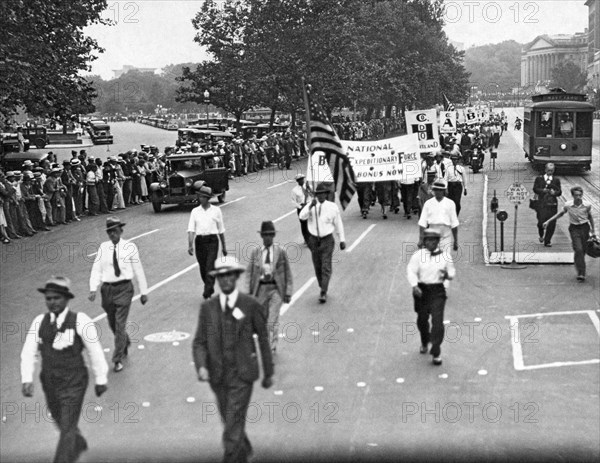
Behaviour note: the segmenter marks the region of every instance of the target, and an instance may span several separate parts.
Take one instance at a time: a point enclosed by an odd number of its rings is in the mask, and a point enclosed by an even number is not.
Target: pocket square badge
[[[237,320],[240,320],[244,318],[245,317],[244,313],[238,308],[236,306],[232,312],[233,317]]]
[[[53,348],[56,350],[62,350],[73,345],[74,341],[75,330],[71,329],[67,329],[63,332],[59,332],[57,333],[53,342]]]

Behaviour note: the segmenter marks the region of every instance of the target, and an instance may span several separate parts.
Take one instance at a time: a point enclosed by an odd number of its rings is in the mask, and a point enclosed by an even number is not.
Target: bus
[[[581,167],[587,170],[591,170],[592,152],[593,118],[594,106],[586,100],[585,94],[568,93],[561,89],[552,89],[549,93],[532,96],[532,103],[525,107],[524,114],[523,139],[523,148],[526,156],[535,168],[540,168],[548,162],[553,162],[556,166],[571,167]]]

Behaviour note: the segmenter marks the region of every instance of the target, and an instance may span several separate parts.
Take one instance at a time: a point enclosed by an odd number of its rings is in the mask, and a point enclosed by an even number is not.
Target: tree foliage
[[[226,109],[260,105],[293,113],[303,107],[301,77],[313,84],[313,91],[327,110],[354,105],[369,112],[380,109],[429,107],[442,102],[442,93],[457,102],[465,99],[468,77],[462,65],[462,54],[449,44],[443,31],[442,0],[391,0],[366,2],[361,0],[228,0],[224,3],[207,0],[192,22],[198,31],[195,41],[207,49],[212,60],[184,73],[179,98],[185,101],[201,101],[204,89],[209,88],[213,103]],[[240,88],[246,93],[232,106],[230,96],[240,95]]]
[[[91,63],[103,49],[91,38],[84,35],[83,28],[96,23],[110,24],[100,16],[107,5],[106,0],[79,0],[75,2],[67,0],[9,0],[3,3],[0,18],[0,119],[5,120],[15,113],[19,107],[34,115],[53,115],[62,119],[73,113],[90,112],[94,87],[78,72],[91,70]]]
[[[503,92],[508,93],[513,88],[520,87],[521,73],[521,55],[522,45],[513,40],[509,40],[496,44],[491,44],[470,48],[465,51],[465,55],[464,64],[466,69],[471,75],[470,80],[470,84],[478,87],[478,90],[489,94],[493,94],[497,92]]]
[[[587,75],[583,72],[582,72],[580,67],[571,61],[563,61],[553,68],[551,72],[552,78],[551,83],[551,87],[558,87],[562,88],[566,91],[575,93],[582,92],[587,82]]]

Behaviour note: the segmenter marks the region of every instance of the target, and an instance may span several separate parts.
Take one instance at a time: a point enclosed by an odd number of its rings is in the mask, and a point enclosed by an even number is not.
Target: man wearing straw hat
[[[316,197],[302,209],[299,216],[301,220],[308,220],[309,244],[316,276],[320,289],[319,303],[325,303],[327,299],[327,293],[332,270],[332,257],[335,244],[333,236],[334,230],[338,234],[340,242],[340,249],[345,250],[345,240],[344,229],[338,206],[333,202],[326,200],[331,190],[324,184],[320,182],[315,191]]]
[[[35,318],[27,334],[21,354],[21,366],[22,394],[26,397],[33,397],[33,377],[37,354],[41,355],[42,362],[40,379],[50,413],[60,431],[60,436],[54,459],[55,462],[74,462],[87,448],[87,444],[78,427],[78,423],[88,383],[88,369],[82,354],[83,348],[87,350],[95,380],[95,392],[99,398],[107,389],[107,374],[108,368],[95,324],[85,313],[71,311],[69,301],[75,296],[71,293],[69,279],[62,277],[52,277],[39,291],[44,294],[48,312]]]
[[[262,387],[270,388],[274,371],[263,308],[254,297],[241,293],[236,287],[238,279],[245,269],[234,257],[225,257],[217,260],[212,276],[217,278],[222,293],[202,303],[200,310],[198,325],[192,348],[193,357],[199,381],[208,381],[216,397],[218,407],[224,426],[223,438],[224,450],[224,462],[245,463],[253,450],[245,431],[246,415],[252,392],[253,384],[259,377],[259,368],[262,358],[263,374]]]
[[[194,256],[194,248],[204,286],[203,297],[206,299],[210,298],[214,292],[214,286],[215,278],[211,273],[214,268],[214,263],[218,256],[219,239],[221,243],[223,256],[227,256],[225,238],[224,234],[225,230],[222,213],[221,209],[210,204],[210,199],[214,196],[211,188],[205,185],[203,181],[199,181],[194,184],[200,205],[193,209],[191,213],[188,225],[188,252],[190,256]]]
[[[148,290],[145,276],[137,246],[132,242],[121,238],[125,224],[117,216],[112,216],[106,219],[106,230],[109,240],[101,244],[98,250],[96,259],[92,267],[89,284],[90,288],[89,300],[94,302],[98,287],[100,287],[102,300],[102,307],[106,313],[109,326],[115,337],[115,346],[112,358],[115,373],[123,370],[123,360],[128,354],[128,348],[131,342],[126,331],[127,320],[134,292],[132,279],[136,277],[141,295],[140,301],[144,305],[148,299],[147,294]]]
[[[424,231],[428,228],[436,228],[441,234],[440,247],[444,252],[453,242],[453,249],[458,251],[458,229],[459,223],[456,211],[456,204],[445,196],[446,188],[446,182],[443,180],[438,180],[433,183],[432,189],[434,194],[433,198],[427,200],[424,204],[418,223],[420,230],[419,247],[423,247],[423,241]]]
[[[274,223],[270,221],[264,221],[261,225],[260,235],[263,241],[263,246],[253,249],[247,269],[248,292],[257,298],[265,309],[271,348],[275,354],[278,338],[278,322],[280,310],[283,303],[290,303],[293,292],[293,286],[291,270],[286,250],[273,242],[276,233]]]

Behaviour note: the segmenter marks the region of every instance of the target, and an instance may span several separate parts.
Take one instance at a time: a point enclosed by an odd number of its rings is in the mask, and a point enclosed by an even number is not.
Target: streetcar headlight
[[[161,189],[162,188],[167,188],[168,185],[167,184],[165,181],[161,181],[159,185]]]
[[[567,145],[563,143],[560,146],[561,150],[563,150],[563,151],[567,149]]]
[[[189,179],[185,180],[185,186],[189,188],[192,187],[193,183],[193,180],[192,179]]]

